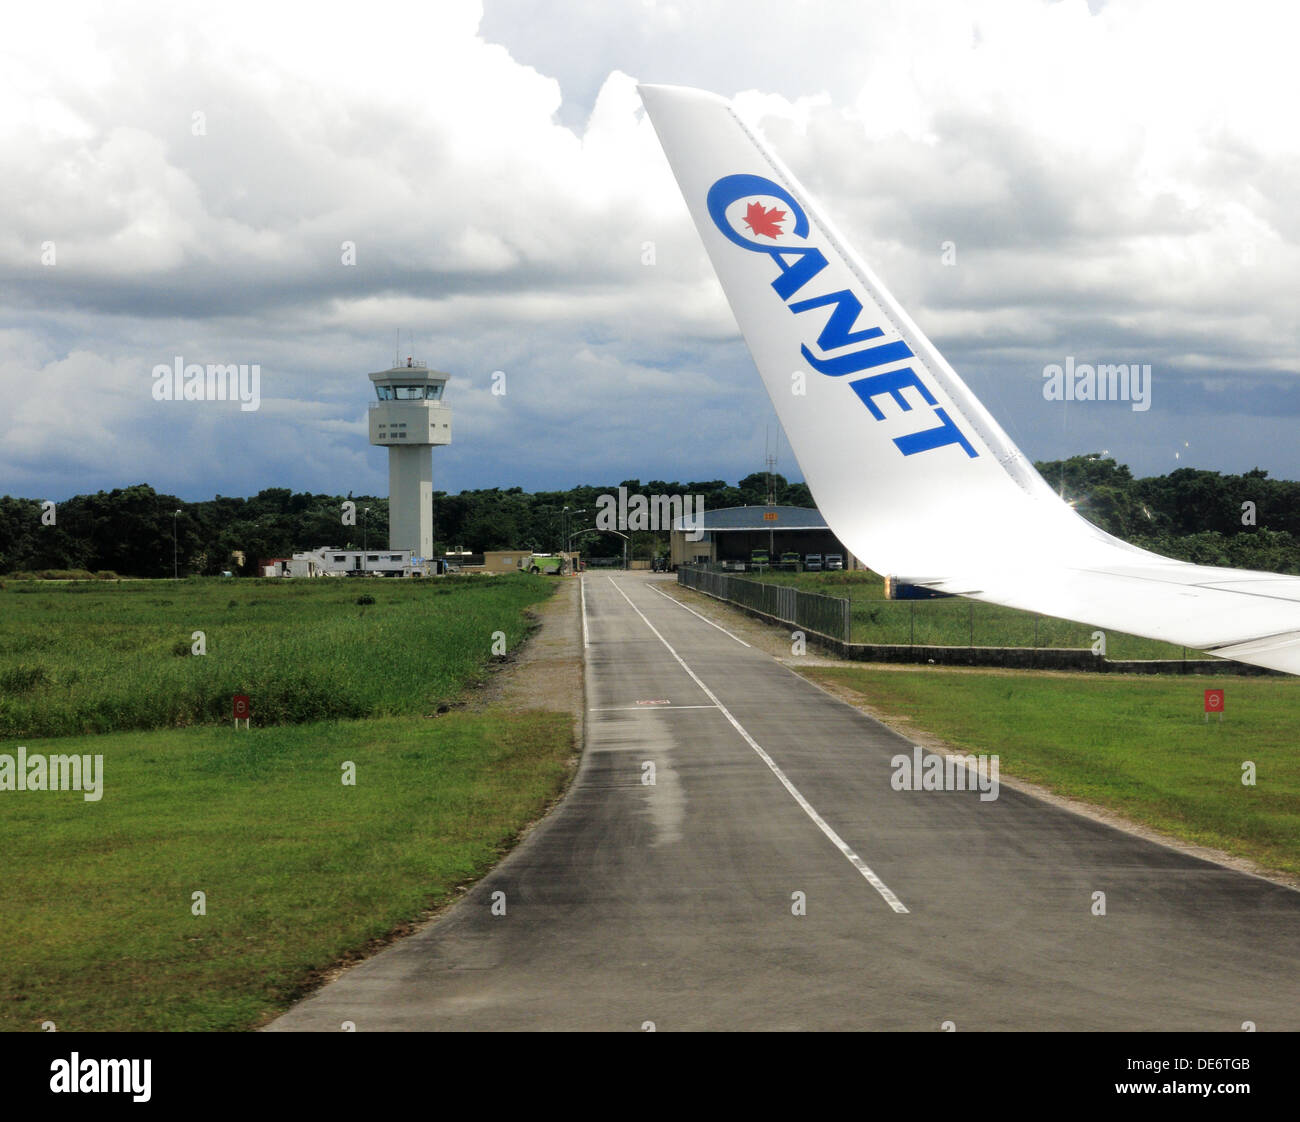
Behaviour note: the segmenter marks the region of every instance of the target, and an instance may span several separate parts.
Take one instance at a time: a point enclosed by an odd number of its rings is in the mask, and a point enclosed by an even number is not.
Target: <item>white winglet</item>
[[[1141,550],[1089,524],[1056,495],[869,268],[838,234],[795,178],[724,99],[698,90],[648,85],[639,91],[793,450],[820,510],[844,545],[875,571],[983,600],[1176,643],[1254,664],[1300,674],[1300,578],[1187,564]]]

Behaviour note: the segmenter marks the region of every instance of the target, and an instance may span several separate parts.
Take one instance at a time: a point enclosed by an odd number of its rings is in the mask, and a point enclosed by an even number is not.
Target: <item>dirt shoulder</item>
[[[580,606],[580,578],[555,577],[557,587],[552,597],[526,612],[532,626],[528,640],[494,667],[490,678],[466,697],[465,706],[469,711],[500,710],[513,713],[535,710],[570,713],[573,721],[574,747],[563,788],[538,818],[523,827],[511,848],[515,848],[566,796],[577,773],[585,743],[585,685]]]
[[[575,743],[581,748],[583,719],[585,712],[579,578],[553,577],[558,586],[552,596],[526,613],[534,626],[527,641],[494,668],[494,673],[483,686],[467,696],[466,707],[473,711],[501,706],[512,712],[534,709],[571,712],[575,722]]]

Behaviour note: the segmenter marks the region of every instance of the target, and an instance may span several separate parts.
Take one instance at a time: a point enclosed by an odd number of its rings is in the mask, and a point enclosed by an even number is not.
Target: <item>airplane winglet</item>
[[[1267,637],[1300,627],[1300,578],[1185,564],[1125,544],[1088,522],[1059,498],[790,171],[726,100],[711,93],[676,86],[644,85],[638,89],[754,361],[819,509],[845,546],[881,575],[923,573],[979,599],[1205,649],[1211,644],[1242,660],[1300,674],[1300,644],[1266,642]]]

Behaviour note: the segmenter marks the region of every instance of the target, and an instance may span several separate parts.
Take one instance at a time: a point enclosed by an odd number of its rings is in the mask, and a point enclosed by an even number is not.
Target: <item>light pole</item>
[[[577,535],[580,531],[571,531],[572,522],[579,516],[588,512],[584,509],[573,511],[569,516],[565,535],[561,544],[561,551],[567,553],[571,551],[570,549],[572,538]]]
[[[369,506],[363,509],[363,552],[368,551],[368,518]]]
[[[562,540],[567,542],[568,528],[569,523],[568,518],[569,507],[566,504],[562,509]]]
[[[177,509],[174,513],[173,518],[173,535],[174,555],[173,559],[174,563],[174,580],[178,580],[178,548],[177,525],[177,519],[182,510]]]
[[[572,511],[569,515],[568,526],[564,546],[567,552],[569,543],[575,532],[572,529],[573,522],[578,517],[587,513],[586,509]]]

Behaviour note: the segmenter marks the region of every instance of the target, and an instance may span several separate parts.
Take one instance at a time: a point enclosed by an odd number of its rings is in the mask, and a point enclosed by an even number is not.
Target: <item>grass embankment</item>
[[[885,600],[883,578],[867,570],[814,573],[773,572],[743,576],[797,587],[804,591],[850,599],[853,643],[951,646],[1092,648],[1095,627],[958,597],[916,601]],[[1113,631],[1106,633],[1106,656],[1111,659],[1161,659],[1206,658],[1211,656],[1168,643]]]
[[[438,702],[453,702],[483,674],[494,631],[505,631],[512,651],[528,630],[522,609],[553,592],[556,582],[522,575],[439,585],[413,582],[156,583],[95,589],[94,597],[47,585],[31,596],[0,592],[0,671],[40,659],[47,672],[34,689],[4,696],[9,723],[25,713],[56,728],[113,715],[112,701],[137,691],[161,706],[161,722],[147,705],[120,710],[127,721],[165,723],[207,711],[166,707],[168,689],[224,692],[218,724],[41,739],[4,733],[0,753],[103,755],[103,799],[88,803],[80,792],[0,791],[0,916],[0,1030],[35,1030],[47,1019],[62,1029],[240,1029],[288,1005],[322,970],[452,897],[457,886],[484,873],[562,789],[574,748],[571,713],[493,710],[434,714]],[[285,697],[315,675],[309,705],[340,693],[363,711],[406,715],[268,725],[266,697]],[[170,647],[234,600],[229,623],[209,624],[207,656],[175,656]],[[252,731],[234,731],[228,709],[232,681],[253,695]],[[194,915],[194,892],[204,892],[206,915]],[[343,784],[345,762],[356,764],[354,785]]]
[[[1174,679],[1122,676],[1016,674],[975,670],[900,670],[850,666],[805,668],[802,672],[819,683],[851,690],[879,712],[910,722],[954,745],[978,753],[998,753],[1002,772],[1119,812],[1133,820],[1198,844],[1209,845],[1292,874],[1300,874],[1300,762],[1294,749],[1300,721],[1300,683],[1293,679],[1232,679],[1227,685],[1225,721],[1202,721],[1203,689],[1222,686],[1223,679],[1194,676]],[[1242,784],[1245,761],[1256,764],[1255,786]]]

